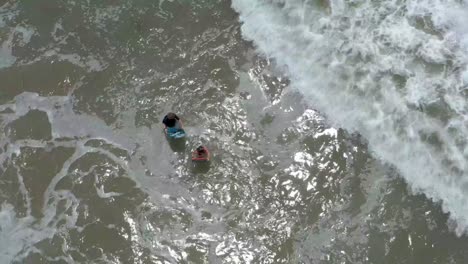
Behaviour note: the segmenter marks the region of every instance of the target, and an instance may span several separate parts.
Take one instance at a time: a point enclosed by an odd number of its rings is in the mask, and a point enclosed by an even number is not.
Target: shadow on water
[[[177,153],[181,153],[185,152],[186,139],[184,138],[178,139],[174,139],[168,138],[169,145],[172,150],[173,151]]]
[[[208,161],[192,161],[192,172],[196,174],[203,174],[208,172],[210,168],[210,162]]]

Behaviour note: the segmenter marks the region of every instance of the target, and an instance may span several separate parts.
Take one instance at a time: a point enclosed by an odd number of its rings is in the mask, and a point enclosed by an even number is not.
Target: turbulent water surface
[[[468,82],[468,3],[461,0],[329,0],[159,0],[113,0],[91,1],[53,0],[0,0],[0,156],[0,263],[466,263],[468,259],[468,163],[467,88]],[[167,111],[174,111],[182,118],[189,137],[177,142],[166,140],[160,122]],[[191,164],[190,153],[201,141],[214,154],[210,164]]]

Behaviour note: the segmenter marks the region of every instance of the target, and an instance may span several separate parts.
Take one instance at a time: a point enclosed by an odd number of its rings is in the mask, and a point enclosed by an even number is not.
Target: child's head
[[[205,152],[205,150],[203,146],[199,146],[196,150],[198,151],[196,152],[203,153]]]
[[[167,118],[170,119],[175,119],[175,115],[176,117],[175,113],[171,112],[170,111],[167,115]]]

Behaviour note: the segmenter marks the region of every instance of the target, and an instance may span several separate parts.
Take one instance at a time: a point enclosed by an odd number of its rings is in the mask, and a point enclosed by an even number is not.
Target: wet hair
[[[170,113],[167,113],[167,118],[170,119],[175,119],[175,115],[176,117],[175,113],[171,112],[168,112]]]
[[[196,150],[199,152],[205,152],[205,150],[203,146],[199,146],[199,148],[198,146]]]

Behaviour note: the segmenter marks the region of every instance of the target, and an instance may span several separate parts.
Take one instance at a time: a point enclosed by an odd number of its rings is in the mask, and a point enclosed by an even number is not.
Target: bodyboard
[[[171,127],[173,128],[167,128],[167,135],[169,138],[178,139],[182,138],[186,136],[184,129],[179,128],[175,128]]]

